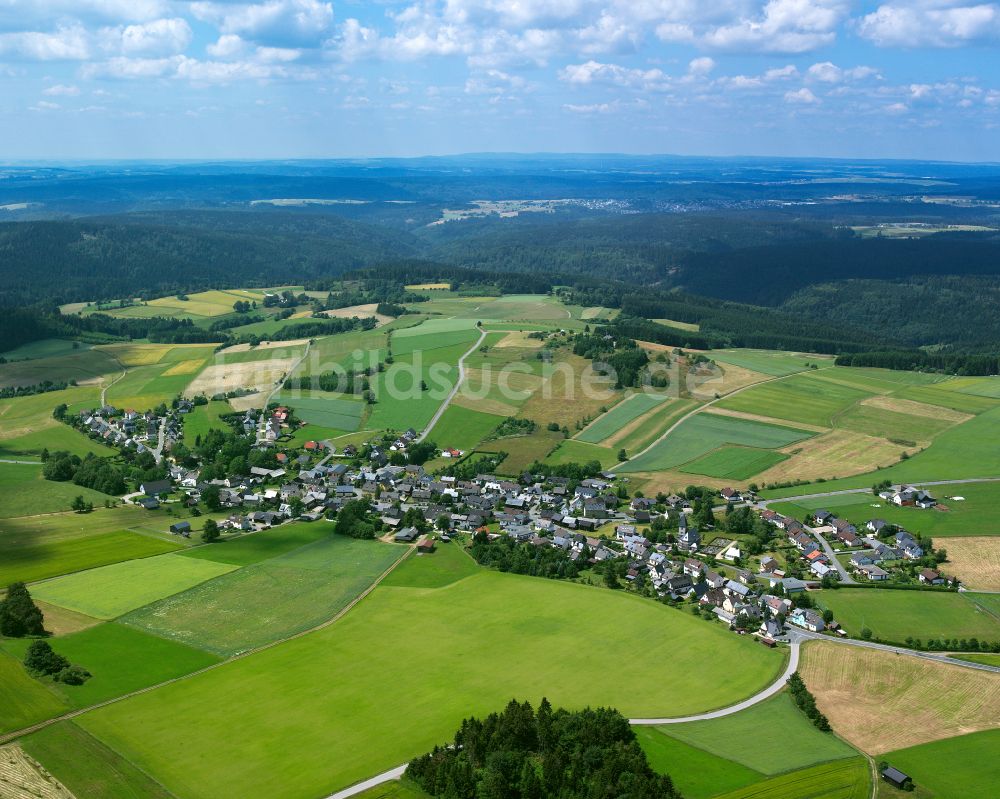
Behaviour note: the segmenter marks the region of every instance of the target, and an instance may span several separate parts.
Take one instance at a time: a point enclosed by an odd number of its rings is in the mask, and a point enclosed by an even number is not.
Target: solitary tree
[[[214,519],[208,518],[203,527],[202,536],[202,540],[207,543],[212,543],[218,541],[220,537],[220,531],[217,523]]]
[[[42,611],[36,606],[23,582],[17,582],[8,587],[6,597],[0,603],[0,635],[11,637],[22,637],[30,635],[45,635]]]

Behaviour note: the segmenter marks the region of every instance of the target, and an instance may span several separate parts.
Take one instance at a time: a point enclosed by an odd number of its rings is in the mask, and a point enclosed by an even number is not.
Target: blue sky
[[[865,2],[846,0],[379,0],[261,0],[257,2],[164,0],[0,0],[0,159],[355,157],[514,151],[783,155],[1000,161],[1000,3],[941,0]]]

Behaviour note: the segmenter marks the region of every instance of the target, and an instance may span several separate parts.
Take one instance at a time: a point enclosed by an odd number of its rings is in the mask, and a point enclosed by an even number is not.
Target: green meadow
[[[185,680],[85,714],[78,723],[177,794],[193,798],[226,795],[281,797],[323,795],[404,761],[444,740],[465,716],[490,713],[515,695],[536,702],[543,696],[562,706],[613,705],[627,714],[683,714],[731,704],[768,684],[783,667],[783,656],[680,612],[635,596],[578,585],[483,571],[442,588],[380,587],[336,624]],[[624,657],[634,673],[670,673],[671,679],[650,681],[638,692],[630,681],[607,678],[620,670]],[[255,757],[246,758],[247,741],[253,741]],[[738,672],[728,666],[735,657],[742,663]],[[573,679],[566,679],[567,664],[572,663]],[[315,769],[318,758],[328,765]]]
[[[504,417],[494,414],[486,413],[451,404],[445,411],[428,435],[429,440],[433,441],[440,447],[448,447],[465,451],[472,450],[489,435],[504,421]]]
[[[268,560],[252,564],[141,608],[123,617],[122,623],[223,656],[230,655],[267,644],[309,629],[333,617],[372,584],[375,579],[407,551],[405,547],[329,535],[325,538]]]
[[[587,443],[598,444],[616,433],[630,422],[655,408],[668,399],[665,395],[638,393],[624,399],[589,425],[577,435],[576,439]]]
[[[788,455],[776,451],[735,446],[724,446],[685,465],[680,471],[719,478],[741,480],[749,478],[787,459]]]
[[[0,733],[18,730],[61,713],[67,709],[67,704],[60,695],[28,674],[20,660],[0,651]]]
[[[415,553],[405,560],[385,578],[381,585],[388,586],[415,588],[442,588],[479,572],[480,568],[469,554],[465,552],[461,544],[456,541],[451,543],[440,543],[434,553],[429,555]]]
[[[923,639],[975,638],[991,641],[1000,639],[1000,616],[976,603],[978,595],[931,591],[916,591],[845,587],[835,590],[825,590],[816,599],[820,605],[833,611],[837,620],[852,636],[858,636],[864,626],[871,629],[875,637],[901,643],[908,637]]]
[[[68,482],[55,482],[44,479],[41,466],[0,463],[0,519],[37,514],[50,513],[69,510],[75,497],[81,496],[98,507],[110,498],[106,494]]]
[[[297,522],[279,526],[272,529],[246,533],[234,538],[229,538],[209,545],[193,547],[181,554],[186,557],[208,560],[236,566],[246,566],[272,558],[327,537],[330,533],[330,525],[320,522],[313,523]]]
[[[33,586],[32,593],[40,599],[99,619],[111,619],[154,601],[179,592],[232,570],[235,566],[204,560],[187,558],[172,554],[128,561],[54,578]]]
[[[818,379],[809,374],[802,374],[755,386],[717,403],[720,408],[766,416],[793,422],[824,426],[831,426],[835,417],[872,393],[857,388]]]
[[[776,351],[743,349],[715,350],[708,352],[707,356],[719,363],[730,364],[771,376],[780,377],[803,371],[809,368],[809,363],[825,364],[829,360],[821,356]]]
[[[183,434],[185,443],[192,447],[199,437],[204,437],[212,428],[226,431],[230,429],[229,425],[219,417],[224,414],[229,414],[233,412],[232,407],[226,401],[211,401],[207,404],[195,406],[193,410],[183,417]]]
[[[30,386],[47,381],[61,382],[94,380],[102,376],[120,373],[122,368],[113,358],[101,350],[86,348],[68,353],[28,360],[10,361],[0,365],[0,387],[19,386]]]
[[[218,658],[203,651],[112,622],[107,622],[85,630],[56,638],[50,642],[56,652],[91,672],[92,677],[80,686],[49,683],[52,690],[61,695],[70,706],[76,708],[85,707],[184,675],[218,662]],[[27,639],[3,639],[1,648],[21,661],[31,641]]]
[[[341,394],[329,394],[317,391],[307,391],[298,396],[298,392],[283,392],[276,397],[276,401],[283,403],[294,409],[296,415],[299,419],[320,427],[346,432],[356,432],[360,427],[366,406],[360,397],[348,398]]]
[[[811,437],[813,433],[779,425],[707,413],[699,413],[684,422],[667,437],[640,456],[632,460],[620,470],[625,472],[650,471],[673,468],[698,458],[725,444],[772,449],[784,446]]]
[[[870,767],[867,759],[863,757],[851,757],[786,773],[752,785],[720,795],[714,799],[811,799],[869,799],[873,788]]]
[[[969,799],[973,797],[995,796],[1000,780],[1000,759],[996,756],[1000,748],[1000,728],[923,744],[889,753],[879,757],[910,776],[918,788],[929,792],[936,799]]]
[[[0,458],[20,459],[24,455],[37,456],[44,448],[53,451],[64,450],[82,457],[90,452],[102,456],[114,455],[115,451],[54,419],[51,413],[57,405],[66,404],[71,412],[94,407],[100,403],[100,390],[95,387],[74,387],[68,389],[21,397],[0,400]]]

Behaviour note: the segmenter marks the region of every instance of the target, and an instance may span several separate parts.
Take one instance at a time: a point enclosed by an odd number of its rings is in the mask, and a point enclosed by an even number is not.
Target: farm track
[[[102,407],[106,405],[106,395],[108,390],[114,385],[125,377],[126,377],[128,369],[121,362],[118,358],[112,355],[113,360],[122,368],[122,373],[109,383],[101,388],[101,405]]]
[[[465,361],[467,357],[480,347],[487,335],[487,331],[481,329],[479,339],[458,359],[458,376],[454,386],[444,401],[439,407],[420,435],[416,438],[417,442],[423,442],[449,406],[461,387],[466,375],[465,366]]]
[[[285,643],[305,636],[330,626],[341,619],[366,597],[401,563],[413,554],[417,547],[413,544],[366,588],[366,589],[332,617],[313,627],[276,641],[249,650],[193,672],[152,685],[84,708],[80,708],[16,731],[0,734],[0,745],[4,744],[62,721],[71,720],[91,711],[112,705],[117,703],[202,674]]]

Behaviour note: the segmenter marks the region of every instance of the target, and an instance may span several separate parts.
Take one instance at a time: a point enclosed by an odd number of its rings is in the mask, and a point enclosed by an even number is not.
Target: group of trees
[[[463,721],[452,743],[412,760],[405,774],[430,795],[444,799],[602,799],[681,799],[669,776],[654,773],[627,720],[614,708],[587,709],[573,712],[555,708],[544,698],[536,712],[529,703],[512,700],[500,714],[494,713],[481,720],[473,717]]]
[[[529,543],[519,543],[505,535],[492,541],[482,531],[474,536],[469,552],[479,564],[505,572],[557,579],[571,579],[578,576],[579,570],[566,551],[558,547],[536,546]],[[581,558],[586,563],[586,556]]]
[[[64,656],[55,652],[47,641],[39,639],[33,642],[27,650],[23,662],[25,667],[33,676],[40,677],[47,676],[52,677],[54,681],[70,685],[81,685],[92,676],[88,670],[81,666],[73,664]]]
[[[126,475],[122,468],[112,463],[109,459],[97,457],[92,452],[83,458],[63,451],[52,453],[43,453],[43,476],[49,480],[63,482],[71,481],[75,484],[111,495],[120,495],[125,493],[127,489]]]
[[[736,508],[728,507],[723,524],[724,529],[731,534],[741,536],[751,536],[745,542],[744,548],[748,554],[753,555],[760,554],[768,549],[768,545],[775,534],[775,527],[764,520],[748,506]]]
[[[616,379],[616,388],[639,385],[641,372],[649,362],[649,358],[645,350],[639,348],[634,340],[622,335],[617,335],[613,329],[601,327],[594,333],[585,332],[575,335],[573,343],[573,353],[593,361],[595,370]]]
[[[44,627],[44,617],[41,610],[35,604],[23,582],[17,582],[8,586],[6,595],[0,602],[0,635],[10,637],[40,636],[46,634]]]
[[[358,539],[375,539],[384,527],[380,519],[371,512],[370,503],[364,500],[352,500],[336,511],[334,533]]]
[[[832,729],[825,715],[820,712],[816,705],[815,698],[808,689],[797,671],[789,677],[787,684],[794,702],[819,730],[827,732]]]

